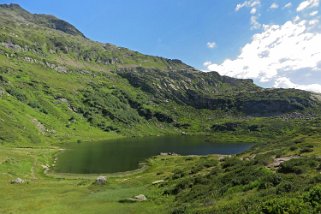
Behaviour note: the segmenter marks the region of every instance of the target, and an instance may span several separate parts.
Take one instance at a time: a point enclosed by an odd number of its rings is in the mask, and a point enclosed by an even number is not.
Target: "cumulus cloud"
[[[293,83],[288,77],[295,71],[308,71],[312,72],[311,80],[313,80],[313,73],[318,72],[320,75],[321,69],[321,33],[319,29],[319,17],[308,19],[302,19],[297,17],[280,25],[263,25],[263,30],[252,37],[251,41],[242,48],[239,55],[234,59],[226,59],[221,64],[206,62],[204,65],[208,71],[216,71],[223,75],[239,78],[249,78],[254,79],[260,82],[269,82],[276,87],[290,87],[321,92],[321,85],[315,84],[302,85]],[[321,80],[316,80],[320,82]]]
[[[298,21],[300,22],[289,21],[281,25],[264,25],[264,31],[253,36],[252,41],[243,47],[239,56],[233,60],[227,59],[221,64],[212,64],[208,66],[208,70],[217,70],[223,74],[241,78],[259,78],[263,80],[269,80],[277,76],[280,71],[288,71],[306,68],[317,70],[321,70],[319,63],[321,63],[321,33],[312,32],[308,32],[307,28],[309,24],[306,20]]]
[[[318,7],[319,5],[319,0],[306,0],[302,2],[301,2],[297,8],[297,10],[296,8],[297,12],[303,11],[304,10],[308,8]]]
[[[321,93],[321,84],[306,84],[308,85],[300,84],[296,84],[292,82],[289,78],[285,77],[281,77],[277,79],[276,80],[274,86],[276,88],[294,88],[309,91],[318,92],[316,93]]]
[[[273,3],[270,5],[270,9],[275,9],[279,8],[279,5],[275,3]]]
[[[321,93],[321,28],[319,10],[320,0],[301,0],[293,14],[293,18],[280,24],[264,24],[259,22],[261,4],[261,0],[247,0],[235,6],[235,11],[239,11],[243,8],[248,8],[250,15],[251,29],[257,29],[259,32],[253,35],[250,41],[241,48],[238,56],[234,58],[228,58],[219,63],[208,61],[204,62],[205,71],[216,71],[223,75],[239,78],[247,79],[248,78],[253,79],[257,82],[268,86],[288,88],[294,88]],[[270,9],[275,9],[280,7],[276,2],[270,5]],[[290,8],[293,6],[290,1],[282,6],[284,8]]]
[[[217,46],[215,42],[208,42],[207,45],[208,48],[212,49],[216,47]]]

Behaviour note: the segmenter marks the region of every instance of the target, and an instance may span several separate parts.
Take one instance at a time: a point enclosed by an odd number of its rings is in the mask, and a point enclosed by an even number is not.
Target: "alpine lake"
[[[125,172],[138,169],[139,169],[144,161],[153,156],[160,155],[208,155],[213,154],[228,155],[241,153],[249,149],[254,144],[246,143],[225,143],[213,141],[212,137],[206,136],[164,136],[160,137],[126,138],[96,142],[92,142],[76,143],[68,147],[62,152],[58,154],[55,172],[60,173],[88,174],[111,173]]]

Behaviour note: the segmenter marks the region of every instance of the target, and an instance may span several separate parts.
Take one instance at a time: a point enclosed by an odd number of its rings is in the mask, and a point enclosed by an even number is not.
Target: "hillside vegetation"
[[[52,16],[31,14],[17,5],[1,5],[0,10],[1,23],[0,40],[0,83],[1,105],[0,114],[3,118],[0,122],[1,142],[22,143],[63,142],[124,136],[141,135],[157,135],[168,133],[211,131],[213,124],[223,122],[229,117],[244,118],[248,116],[276,116],[293,111],[306,112],[319,108],[319,102],[311,93],[292,89],[263,89],[253,84],[252,80],[241,80],[220,76],[217,72],[203,73],[179,61],[145,55],[109,44],[104,44],[91,41],[71,25]]]
[[[91,41],[71,24],[50,15],[32,14],[15,4],[0,6],[0,213],[196,213],[321,213],[320,145],[321,121],[321,95],[296,89],[266,89],[255,85],[252,80],[243,80],[222,76],[215,72],[204,73],[185,64],[179,60],[146,55],[110,44]],[[157,156],[147,160],[148,170],[108,178],[108,184],[102,187],[93,184],[94,176],[62,175],[43,172],[46,167],[53,168],[56,154],[67,144],[104,140],[114,138],[169,134],[206,135],[222,142],[247,142],[256,143],[250,150],[242,154],[230,156],[211,155],[207,156]],[[128,203],[125,199],[142,193],[147,196],[148,201],[140,203]],[[29,182],[21,185],[12,185],[9,181],[19,176]],[[158,180],[164,181],[156,185],[151,183]]]

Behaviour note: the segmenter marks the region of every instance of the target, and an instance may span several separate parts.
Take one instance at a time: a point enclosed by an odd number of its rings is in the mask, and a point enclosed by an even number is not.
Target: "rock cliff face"
[[[291,89],[287,90],[281,89],[264,89],[255,85],[252,80],[243,80],[222,76],[215,72],[203,73],[192,69],[188,70],[168,71],[164,71],[152,69],[136,68],[134,69],[123,69],[118,71],[118,74],[125,78],[135,87],[137,87],[152,95],[157,99],[164,100],[174,100],[178,103],[190,105],[198,109],[225,110],[223,111],[235,110],[249,115],[258,116],[271,116],[285,113],[293,111],[304,110],[305,108],[316,107],[319,103],[314,99],[310,98],[310,93],[303,91]]]
[[[72,25],[65,21],[59,19],[53,16],[49,15],[35,14],[37,15],[34,15],[33,19],[35,23],[46,27],[61,31],[63,32],[71,35],[85,37],[81,32]]]

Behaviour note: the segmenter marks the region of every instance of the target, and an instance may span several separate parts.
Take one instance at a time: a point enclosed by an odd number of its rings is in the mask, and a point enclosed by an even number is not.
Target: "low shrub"
[[[275,199],[272,199],[265,202],[261,207],[261,213],[268,214],[279,214],[283,213],[292,214],[306,214],[311,213],[310,210],[309,206],[302,201],[298,199],[294,198],[279,198]]]

